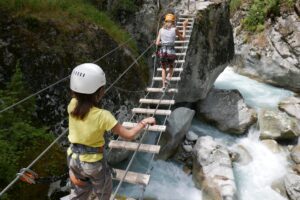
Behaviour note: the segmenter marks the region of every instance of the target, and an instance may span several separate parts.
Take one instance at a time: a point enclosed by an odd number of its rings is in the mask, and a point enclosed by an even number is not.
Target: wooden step
[[[193,21],[195,19],[193,18],[188,18],[184,17],[180,17],[179,16],[178,21],[186,21],[184,20],[188,19],[188,21]]]
[[[153,109],[141,108],[133,108],[132,111],[133,113],[146,114],[164,115],[170,116],[168,115],[170,115],[172,111],[170,110],[156,109],[158,110]]]
[[[187,49],[189,47],[185,46],[175,46],[175,49]]]
[[[126,175],[124,181],[129,183],[134,184],[148,185],[150,179],[150,175],[140,173],[132,172],[128,171]],[[112,178],[114,179],[112,180],[117,180],[121,181],[125,174],[125,170],[115,169],[112,170],[116,173],[116,176]]]
[[[192,18],[196,16],[197,15],[191,14],[180,14],[179,17],[191,17]]]
[[[119,149],[123,149],[132,151],[136,151],[137,150],[139,152],[153,153],[155,154],[159,153],[160,149],[160,145],[142,144],[141,143],[139,147],[139,143],[135,142],[124,141],[116,140],[111,140],[109,143],[109,148]]]
[[[183,21],[179,22],[179,21],[175,24],[179,25],[183,25]],[[188,24],[188,25],[192,25],[194,23],[189,21]]]
[[[66,195],[68,196],[61,197],[60,200],[70,200],[71,196],[72,195]],[[126,197],[122,196],[122,200],[136,200],[136,199],[128,197]],[[118,196],[113,200],[120,200],[120,198],[118,198]],[[112,199],[113,195],[111,195],[111,199],[110,200]]]
[[[192,36],[188,35],[185,35],[185,38],[190,38]],[[177,38],[178,38],[177,34],[176,37]]]
[[[175,63],[184,63],[186,61],[184,60],[175,60]]]
[[[188,43],[190,41],[188,40],[179,40],[175,41],[175,43]]]
[[[149,104],[153,104],[168,105],[173,105],[175,104],[175,100],[166,100],[162,99],[164,100],[152,99],[141,99],[140,98],[139,103]]]
[[[161,88],[147,88],[146,90],[147,92],[151,92],[160,93],[165,91]],[[174,88],[168,88],[170,89],[166,89],[165,92],[170,93],[178,93],[178,89]]]
[[[183,68],[173,68],[173,72],[182,72],[183,70]],[[162,68],[157,68],[157,71],[162,71]],[[166,71],[170,70],[168,69],[170,68],[166,68]]]
[[[185,30],[186,33],[191,33],[193,31],[191,30]],[[183,32],[183,30],[179,30],[179,32]]]
[[[177,25],[176,28],[181,29],[183,29],[184,26],[183,25],[181,26],[182,25]],[[192,29],[194,27],[192,26],[186,26],[186,29]]]
[[[182,79],[179,77],[173,77],[172,76],[171,81],[179,81]],[[153,80],[156,81],[162,81],[162,77],[153,77]]]
[[[176,53],[176,56],[185,56],[187,54],[185,53]]]
[[[146,129],[148,128],[149,131],[161,132],[165,132],[166,128],[166,126],[162,125],[152,125],[154,126],[150,126],[143,128]],[[127,122],[123,122],[122,125],[123,126],[127,128],[132,128],[136,126],[137,124],[138,123]]]

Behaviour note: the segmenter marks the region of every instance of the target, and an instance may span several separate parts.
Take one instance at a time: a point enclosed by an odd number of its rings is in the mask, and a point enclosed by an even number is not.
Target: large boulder
[[[167,159],[174,154],[176,150],[183,140],[191,125],[191,123],[195,113],[195,111],[187,108],[182,107],[178,107],[180,108],[175,109],[170,116],[167,121],[167,127],[166,131],[162,136],[160,143],[161,147],[162,147],[158,156],[161,159],[167,160],[165,159]]]
[[[253,158],[247,149],[242,145],[239,145],[235,146],[232,150],[231,148],[230,156],[233,162],[239,163],[241,165],[246,165],[250,163],[251,161],[252,163]]]
[[[300,164],[300,145],[298,145],[294,147],[293,148],[291,151],[291,157],[295,163]]]
[[[290,173],[286,175],[284,181],[286,190],[291,200],[299,200],[300,198],[300,176],[296,174],[295,174]]]
[[[289,116],[285,113],[280,111],[274,110],[265,110],[263,109],[259,112],[258,119],[261,134],[260,137],[262,139],[296,139],[300,134],[300,130],[298,122],[298,120],[294,118]]]
[[[212,200],[223,199],[230,200],[236,198],[236,186],[235,184],[231,160],[227,148],[213,140],[213,138],[209,136],[199,137],[193,150],[193,178],[197,187],[202,189],[205,199],[214,199]]]
[[[294,97],[288,97],[280,102],[279,105],[278,104],[280,110],[284,111],[290,115],[300,120],[300,98]]]
[[[215,124],[219,129],[223,131],[232,133],[241,134],[245,132],[256,120],[256,114],[255,110],[248,107],[245,103],[242,96],[238,90],[226,90],[212,89],[208,95],[206,99],[198,102],[197,107],[197,117],[202,118],[206,120]]]
[[[229,20],[230,18],[229,5],[229,1],[219,1],[209,5],[207,4],[203,9],[198,11],[191,36],[189,46],[181,75],[181,80],[179,84],[179,89],[178,94],[176,97],[176,102],[194,102],[201,99],[204,99],[210,90],[219,74],[223,71],[234,55],[234,48],[232,27]]]

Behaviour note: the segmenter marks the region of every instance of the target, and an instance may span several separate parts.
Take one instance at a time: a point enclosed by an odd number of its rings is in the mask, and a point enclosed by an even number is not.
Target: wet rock
[[[283,100],[279,103],[279,109],[300,120],[300,98],[294,97],[289,97]]]
[[[294,162],[298,164],[300,164],[300,145],[298,145],[294,147],[293,148],[291,151],[291,157]]]
[[[160,143],[161,147],[162,147],[158,156],[161,159],[167,159],[174,154],[176,150],[184,138],[189,129],[191,125],[191,122],[195,113],[196,112],[188,108],[180,107],[176,109],[175,109],[170,116],[167,121],[167,127],[166,131],[162,136]]]
[[[274,191],[278,192],[279,194],[287,199],[288,199],[287,193],[285,188],[284,179],[282,178],[277,180],[276,180],[272,182],[271,187]]]
[[[264,144],[269,150],[272,150],[270,151],[274,153],[278,153],[280,152],[280,148],[278,144],[275,140],[265,139],[267,140],[263,140],[261,141],[263,145]]]
[[[245,147],[241,145],[237,145],[237,146],[232,149],[231,148],[230,156],[233,162],[236,162],[242,165],[246,165],[250,163],[253,159],[249,152],[248,151]]]
[[[114,165],[112,164],[117,164],[125,160],[130,156],[131,152],[129,151],[124,150],[120,149],[111,149],[111,153],[109,155],[107,161],[108,159],[108,163]]]
[[[300,164],[296,164],[298,165],[294,165],[292,168],[294,172],[295,171],[299,176],[300,174]]]
[[[258,118],[261,135],[260,136],[261,139],[293,139],[297,138],[300,134],[299,124],[298,123],[297,119],[294,118],[287,115],[286,113],[274,110],[261,110],[259,113]]]
[[[235,199],[236,189],[232,167],[232,164],[229,155],[228,150],[222,145],[213,140],[211,136],[199,137],[193,150],[193,178],[197,187],[202,188],[202,190],[207,199]]]
[[[290,197],[291,200],[299,200],[300,198],[300,176],[295,174],[290,173],[286,175],[284,181],[285,187],[289,197]]]
[[[193,148],[192,145],[183,145],[183,149],[187,152],[192,152]]]
[[[220,130],[231,133],[241,134],[245,132],[256,120],[256,114],[255,110],[248,107],[245,103],[241,94],[236,90],[226,90],[212,89],[208,95],[204,100],[198,102],[197,107],[197,117],[201,118],[202,116],[206,120],[215,124]]]
[[[186,135],[186,139],[190,141],[196,141],[197,140],[199,136],[195,133],[192,131],[188,131],[188,133]]]
[[[187,165],[183,166],[183,170],[187,175],[191,175],[192,174],[192,170],[187,166],[185,166]]]

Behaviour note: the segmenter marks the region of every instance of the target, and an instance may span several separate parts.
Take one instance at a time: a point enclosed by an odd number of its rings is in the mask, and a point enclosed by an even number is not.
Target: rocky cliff
[[[184,70],[182,74],[182,80],[179,86],[179,94],[177,95],[176,102],[196,102],[197,100],[204,99],[218,76],[225,68],[234,55],[234,48],[232,28],[229,19],[229,6],[228,1],[220,1],[210,5],[205,9],[198,11],[193,30],[184,66]]]
[[[60,17],[52,18],[48,16],[37,16],[30,14],[17,14],[10,10],[0,7],[0,84],[3,88],[14,72],[16,64],[19,63],[26,82],[32,92],[37,91],[69,75],[72,69],[77,65],[84,62],[92,62],[119,45],[102,27],[94,23],[82,20],[74,20],[70,15],[64,19]],[[37,114],[44,124],[51,125],[57,124],[61,119],[66,117],[66,107],[69,97],[68,78],[66,81],[37,96]],[[126,46],[97,62],[106,72],[108,85],[114,81],[119,75],[123,71],[133,62],[134,54],[130,48]],[[125,77],[121,79],[117,85],[128,90],[138,90],[144,88],[147,77],[147,72],[144,65],[136,64],[134,68],[127,73]],[[104,99],[104,103],[108,105],[113,110],[117,109],[118,105],[123,105],[125,101],[136,99],[134,93],[129,93],[113,88],[108,99]],[[122,97],[118,94],[122,91]]]
[[[244,2],[239,10],[233,15],[232,20],[235,32],[235,41],[237,52],[235,71],[239,73],[256,79],[263,82],[290,89],[296,92],[300,92],[300,41],[300,22],[299,18],[300,8],[300,1],[290,1],[294,3],[288,10],[281,2],[279,15],[272,18],[266,19],[263,30],[260,32],[248,32],[244,29],[242,21],[248,13],[251,5],[247,2]]]

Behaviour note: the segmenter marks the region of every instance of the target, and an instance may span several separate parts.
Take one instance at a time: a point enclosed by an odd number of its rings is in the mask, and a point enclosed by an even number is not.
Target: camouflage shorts
[[[82,162],[72,158],[68,158],[69,173],[73,173],[77,178],[78,178],[86,183],[84,186],[78,186],[71,183],[72,187],[70,197],[71,200],[87,200],[93,192],[97,196],[99,200],[109,200],[112,190],[112,184],[111,173],[108,167],[104,167],[104,163],[100,161],[91,163],[87,162]]]

